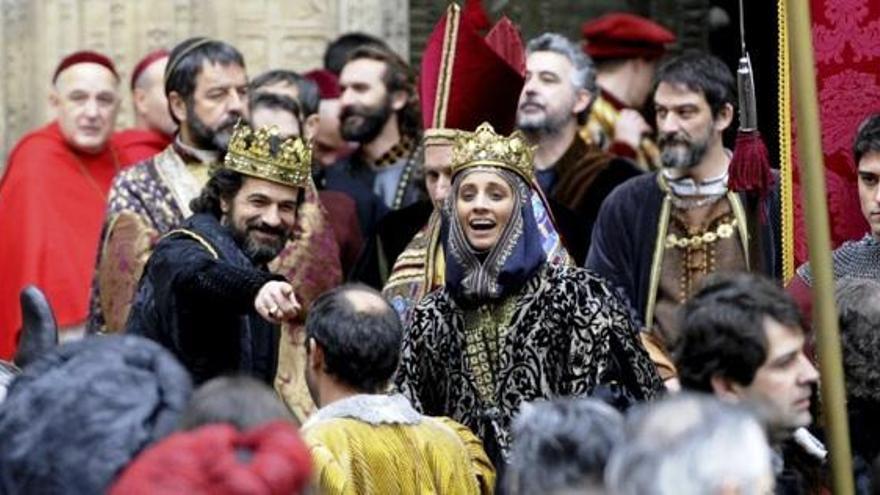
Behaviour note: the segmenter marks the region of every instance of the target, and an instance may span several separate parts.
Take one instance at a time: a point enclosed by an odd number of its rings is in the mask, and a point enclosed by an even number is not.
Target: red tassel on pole
[[[735,146],[729,169],[728,187],[733,191],[755,193],[763,200],[774,185],[774,177],[770,164],[768,151],[759,131],[755,130],[739,130],[737,136]]]

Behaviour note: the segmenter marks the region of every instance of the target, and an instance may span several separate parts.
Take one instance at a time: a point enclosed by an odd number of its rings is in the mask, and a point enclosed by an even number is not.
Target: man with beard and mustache
[[[586,121],[591,103],[597,93],[595,68],[589,56],[567,38],[556,33],[546,33],[528,43],[527,52],[525,84],[519,98],[517,126],[536,147],[535,162],[537,180],[549,201],[567,248],[577,264],[582,265],[586,257],[591,231],[602,202],[615,187],[630,178],[640,174],[640,170],[630,161],[617,158],[586,143],[577,131]]]
[[[226,43],[206,38],[192,38],[177,45],[170,54],[165,73],[165,90],[171,115],[178,127],[178,132],[172,143],[162,152],[120,173],[115,179],[111,189],[93,281],[87,330],[91,332],[118,332],[124,327],[136,285],[146,261],[159,237],[177,226],[192,213],[189,204],[199,193],[208,180],[209,165],[219,161],[226,150],[234,125],[247,116],[247,77],[243,58],[237,49]]]
[[[276,128],[261,128],[255,132],[245,125],[239,125],[236,130],[223,163],[213,174],[197,198],[191,202],[192,216],[162,237],[145,267],[126,328],[127,332],[152,338],[170,349],[190,371],[197,384],[222,374],[247,373],[272,385],[278,361],[279,324],[295,320],[301,309],[292,286],[282,276],[269,273],[266,264],[278,256],[293,232],[304,190],[310,183],[311,149],[301,138],[291,138],[281,142]]]
[[[344,139],[358,143],[358,147],[353,154],[320,171],[316,181],[328,190],[341,191],[352,197],[356,204],[360,229],[366,239],[373,239],[376,225],[388,212],[406,207],[426,198],[420,178],[421,168],[418,150],[421,128],[418,100],[415,93],[415,78],[411,70],[398,55],[386,49],[374,47],[362,47],[353,51],[342,71],[339,81],[342,93],[340,97],[340,130]],[[363,250],[361,257],[365,265],[372,265],[377,252],[372,243]],[[354,274],[354,278],[376,285],[381,285],[381,281],[369,280],[372,276]],[[354,273],[375,270],[355,267]]]
[[[724,147],[722,135],[733,120],[735,89],[731,70],[714,56],[695,52],[672,59],[659,69],[655,78],[653,96],[663,169],[630,180],[613,191],[602,205],[594,230],[586,265],[622,289],[638,314],[646,332],[643,337],[663,377],[669,380],[676,375],[666,350],[678,337],[677,310],[699,287],[703,279],[711,273],[744,270],[758,267],[772,277],[777,275],[778,218],[778,190],[769,194],[763,205],[770,220],[757,228],[760,259],[750,259],[749,230],[741,196],[728,190],[727,183],[731,153]]]

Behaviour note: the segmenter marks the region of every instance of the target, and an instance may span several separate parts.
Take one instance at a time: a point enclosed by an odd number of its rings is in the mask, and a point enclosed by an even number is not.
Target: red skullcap
[[[171,435],[143,452],[124,471],[110,490],[111,495],[167,495],[185,493],[199,495],[295,495],[303,492],[309,480],[311,469],[311,460],[309,450],[299,436],[294,426],[284,421],[274,421],[241,433],[229,424],[211,424],[198,429]]]
[[[152,63],[169,56],[170,52],[165,49],[158,49],[151,52],[141,59],[135,67],[132,72],[130,84],[132,91],[134,88],[137,80],[140,76]]]
[[[652,59],[661,57],[665,52],[667,45],[675,42],[676,38],[674,34],[662,26],[646,18],[632,14],[624,13],[610,13],[596,19],[585,22],[582,26],[582,33],[586,41],[584,51],[593,58],[598,60],[607,59],[644,58]]]
[[[66,69],[72,66],[83,63],[93,63],[103,66],[112,72],[118,82],[119,77],[114,64],[111,59],[104,55],[93,51],[84,50],[73,53],[62,59],[55,71],[52,79],[53,85],[57,80],[59,74]]]
[[[335,99],[341,97],[341,89],[338,83],[338,77],[331,71],[324,69],[318,69],[305,73],[304,77],[312,81],[318,86],[320,99]]]

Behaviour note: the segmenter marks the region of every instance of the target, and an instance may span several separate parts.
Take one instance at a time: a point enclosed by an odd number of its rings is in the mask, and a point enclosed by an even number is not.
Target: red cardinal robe
[[[61,327],[84,323],[88,309],[88,298],[108,191],[119,165],[124,159],[113,144],[100,154],[92,155],[76,152],[66,144],[57,123],[54,122],[24,136],[11,152],[5,174],[0,182],[0,297],[0,359],[11,359],[15,353],[21,322],[19,291],[29,284],[35,284],[45,292]]]
[[[120,164],[125,166],[137,163],[156,155],[165,149],[172,142],[172,137],[156,131],[134,128],[116,132],[113,136],[112,141],[120,152],[126,159]]]

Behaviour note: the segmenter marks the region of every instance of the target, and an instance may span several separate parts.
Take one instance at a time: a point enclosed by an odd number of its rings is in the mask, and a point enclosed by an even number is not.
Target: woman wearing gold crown
[[[498,136],[488,124],[483,124],[473,133],[460,132],[453,147],[453,187],[445,203],[442,233],[446,255],[446,286],[426,296],[415,309],[403,345],[398,386],[427,415],[449,416],[471,428],[483,441],[490,457],[499,468],[506,458],[510,442],[509,426],[524,401],[562,396],[591,396],[600,386],[624,402],[648,399],[663,386],[642,344],[628,308],[605,282],[585,269],[548,262],[546,224],[535,219],[538,200],[529,192],[534,179],[532,151],[518,131],[509,137]]]

